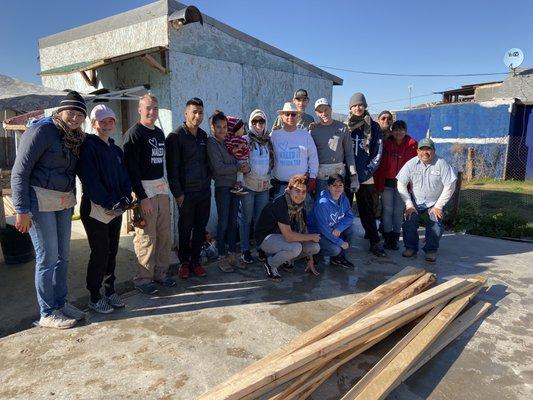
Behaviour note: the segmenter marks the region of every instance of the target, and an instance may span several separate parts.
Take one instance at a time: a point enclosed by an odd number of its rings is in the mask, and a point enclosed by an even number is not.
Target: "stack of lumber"
[[[407,267],[345,309],[310,330],[305,332],[286,345],[244,369],[201,396],[200,400],[267,398],[273,400],[306,399],[341,366],[353,359],[401,327],[412,322],[413,327],[342,399],[382,399],[485,313],[490,309],[487,303],[476,303],[460,316],[462,311],[479,291],[486,281],[483,277],[451,279],[437,286],[432,287],[436,280],[435,275],[418,268]]]

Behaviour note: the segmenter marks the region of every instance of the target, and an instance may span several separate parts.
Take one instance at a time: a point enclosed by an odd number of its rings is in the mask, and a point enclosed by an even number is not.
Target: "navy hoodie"
[[[329,190],[324,190],[320,192],[320,197],[316,202],[308,218],[308,231],[311,233],[319,233],[322,237],[339,246],[344,242],[342,238],[334,236],[332,233],[333,229],[337,229],[342,232],[352,225],[354,217],[351,206],[348,199],[344,193],[341,196],[337,202],[331,196]]]
[[[109,139],[109,146],[95,134],[89,134],[86,138],[80,149],[80,158],[77,171],[81,182],[84,196],[86,196],[93,202],[107,209],[111,209],[122,197],[127,196],[131,201],[131,185],[124,162],[124,158],[122,150],[114,143],[113,139]]]

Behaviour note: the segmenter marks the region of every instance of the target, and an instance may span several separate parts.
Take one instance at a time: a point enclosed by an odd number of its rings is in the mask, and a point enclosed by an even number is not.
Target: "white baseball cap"
[[[329,102],[326,98],[320,98],[315,102],[314,107],[315,111],[317,107],[321,105],[331,106]]]
[[[101,104],[99,104],[92,109],[90,117],[92,120],[101,121],[106,118],[110,117],[114,119],[116,122],[116,117],[112,109],[111,109],[105,105]]]

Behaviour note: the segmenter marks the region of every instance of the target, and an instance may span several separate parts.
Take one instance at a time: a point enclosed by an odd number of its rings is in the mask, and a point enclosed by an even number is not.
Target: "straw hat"
[[[285,102],[283,107],[282,109],[277,111],[277,114],[281,114],[287,112],[294,112],[300,114],[302,114],[301,113],[292,102]]]

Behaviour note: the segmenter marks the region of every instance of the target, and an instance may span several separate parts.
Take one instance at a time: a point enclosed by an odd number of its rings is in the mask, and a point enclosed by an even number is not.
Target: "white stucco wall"
[[[306,88],[310,97],[310,104],[306,112],[314,115],[312,107],[315,100],[323,96],[332,101],[332,82],[286,59],[231,36],[208,24],[188,24],[179,30],[169,29],[170,49],[169,66],[171,70],[171,96],[174,107],[173,119],[181,123],[185,101],[192,97],[199,97],[204,101],[206,118],[202,127],[207,130],[207,118],[217,108],[226,113],[241,116],[246,120],[250,112],[257,107],[266,111],[271,124],[283,102],[291,100],[294,91],[299,88]]]

